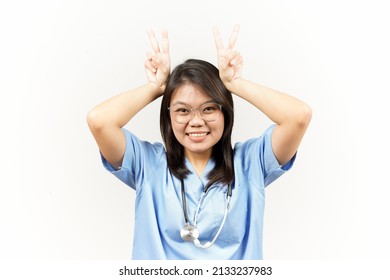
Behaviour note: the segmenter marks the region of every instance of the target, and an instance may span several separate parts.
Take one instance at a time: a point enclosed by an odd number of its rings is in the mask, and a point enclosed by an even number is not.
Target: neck
[[[208,162],[211,157],[211,150],[206,153],[199,154],[195,153],[191,153],[187,152],[185,154],[187,158],[188,159],[195,170],[198,176],[201,177],[206,166]]]

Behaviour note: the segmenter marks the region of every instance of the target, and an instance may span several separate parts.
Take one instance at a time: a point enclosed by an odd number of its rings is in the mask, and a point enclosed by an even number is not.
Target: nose
[[[193,126],[200,126],[204,124],[205,122],[201,116],[200,112],[198,108],[196,108],[192,110],[192,116],[189,122],[190,125]]]

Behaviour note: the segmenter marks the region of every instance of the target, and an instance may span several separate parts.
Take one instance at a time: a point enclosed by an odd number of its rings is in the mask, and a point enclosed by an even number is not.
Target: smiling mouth
[[[193,137],[204,137],[210,133],[206,132],[204,133],[187,133],[188,136]]]

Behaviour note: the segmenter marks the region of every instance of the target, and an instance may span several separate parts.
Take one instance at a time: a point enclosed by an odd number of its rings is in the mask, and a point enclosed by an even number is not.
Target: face
[[[202,119],[198,110],[195,110],[193,116],[188,123],[184,124],[176,122],[171,116],[172,128],[175,136],[179,143],[183,146],[187,157],[198,156],[207,157],[211,157],[212,149],[215,144],[221,139],[224,129],[224,117],[222,111],[217,120],[207,122]],[[208,102],[215,101],[191,85],[185,84],[176,90],[172,95],[170,105],[171,107],[176,104],[182,104],[192,108],[198,108]]]

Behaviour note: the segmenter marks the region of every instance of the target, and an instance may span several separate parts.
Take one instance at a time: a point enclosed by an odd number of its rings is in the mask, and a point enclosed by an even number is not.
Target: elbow
[[[312,109],[309,105],[305,104],[302,109],[301,112],[301,123],[306,126],[308,126],[311,120],[312,116]]]
[[[302,128],[306,128],[309,126],[312,116],[312,111],[311,107],[306,104],[303,104],[300,108],[295,117],[296,118],[294,118],[297,125]]]
[[[96,110],[95,108],[88,112],[86,117],[87,123],[89,127],[92,132],[101,130],[104,126],[104,118],[103,118],[101,113],[99,113],[97,109]]]

